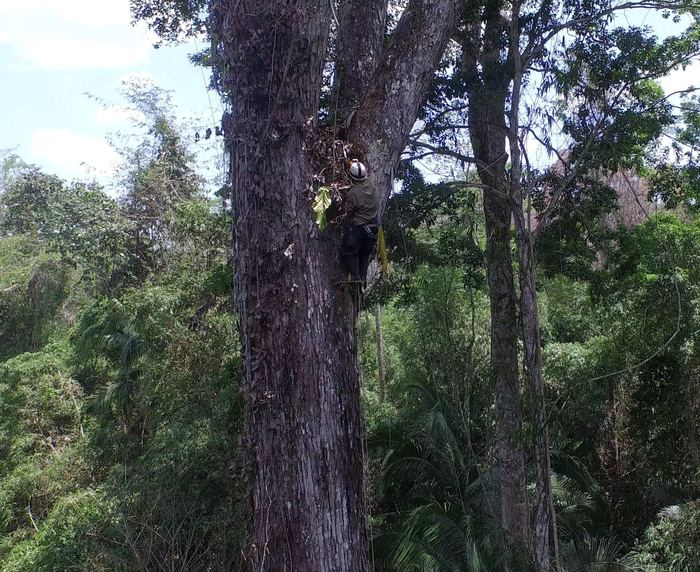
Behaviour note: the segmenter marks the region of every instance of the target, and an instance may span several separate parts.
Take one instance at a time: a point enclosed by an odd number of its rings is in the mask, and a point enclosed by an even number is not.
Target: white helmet
[[[353,160],[349,168],[349,173],[351,178],[360,180],[366,178],[367,174],[367,170],[363,164],[357,160]]]

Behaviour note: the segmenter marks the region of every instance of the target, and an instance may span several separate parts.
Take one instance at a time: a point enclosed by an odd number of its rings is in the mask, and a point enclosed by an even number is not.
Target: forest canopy
[[[700,560],[700,169],[700,100],[694,88],[664,91],[664,77],[697,61],[700,49],[699,7],[692,2],[565,2],[357,1],[293,3],[209,2],[131,0],[133,20],[146,22],[164,44],[198,36],[206,48],[190,58],[208,74],[227,107],[214,135],[224,139],[229,175],[215,192],[193,153],[200,136],[175,113],[168,93],[148,82],[128,82],[122,94],[139,113],[138,138],[123,147],[113,192],[90,180],[66,180],[3,150],[0,172],[0,571],[247,570],[510,571],[696,571]],[[365,161],[380,204],[388,270],[374,257],[366,285],[355,292],[344,286],[338,251],[344,230],[342,199],[352,182],[342,164],[352,156]],[[669,35],[629,21],[639,8],[676,24]]]

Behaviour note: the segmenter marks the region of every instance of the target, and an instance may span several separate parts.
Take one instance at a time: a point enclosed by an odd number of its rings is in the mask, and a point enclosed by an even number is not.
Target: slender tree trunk
[[[688,440],[690,457],[696,469],[700,470],[700,428],[697,422],[700,417],[700,383],[699,369],[697,364],[693,364],[690,368],[686,376],[686,386],[688,410]]]
[[[484,191],[484,207],[487,241],[487,270],[491,315],[491,369],[495,384],[496,402],[496,424],[501,494],[501,518],[506,544],[508,569],[516,572],[520,555],[527,551],[530,540],[529,513],[526,485],[525,459],[522,436],[522,420],[517,343],[517,323],[510,235],[511,211],[509,202],[505,194],[507,186],[503,177],[505,158],[505,141],[502,134],[498,136],[478,131],[479,121],[475,118],[469,122],[475,149],[486,142],[487,152],[480,159],[485,163],[493,166],[490,172],[481,171],[481,179],[491,189]],[[484,114],[484,117],[498,118],[498,114]],[[475,105],[474,115],[480,114]]]
[[[533,416],[536,475],[535,557],[538,572],[548,572],[550,568],[550,529],[553,533],[555,562],[559,565],[557,532],[551,483],[551,467],[548,419],[546,412],[542,369],[541,342],[537,298],[532,234],[528,227],[529,217],[525,218],[522,182],[522,162],[519,135],[519,108],[522,84],[522,57],[520,53],[520,28],[519,21],[520,1],[515,1],[512,6],[511,26],[509,31],[510,39],[510,60],[513,66],[513,78],[509,116],[509,135],[511,167],[510,186],[510,196],[513,202],[513,207],[519,265],[519,278],[521,294],[520,307],[526,370],[529,382]]]
[[[555,560],[558,560],[558,544],[556,540],[556,523],[553,504],[551,481],[551,467],[548,422],[544,396],[544,382],[542,373],[541,346],[534,267],[531,237],[520,208],[515,217],[516,223],[516,241],[520,268],[519,275],[521,291],[520,305],[525,358],[531,400],[534,432],[536,479],[535,551],[538,572],[547,572],[550,568],[550,530],[554,532],[554,544]]]
[[[529,511],[526,487],[526,476],[522,434],[522,414],[520,404],[520,386],[518,362],[516,305],[510,247],[510,209],[504,199],[486,190],[484,197],[487,237],[487,275],[491,312],[491,366],[496,388],[496,423],[501,494],[501,517],[506,543],[507,559],[511,570],[516,571],[520,557],[527,551],[530,541]]]
[[[332,285],[340,272],[334,247],[314,226],[309,199],[311,184],[304,148],[306,136],[317,115],[331,7],[327,0],[300,2],[243,0],[236,2],[222,1],[214,6],[213,20],[223,44],[222,69],[232,71],[223,81],[233,112],[225,127],[230,149],[235,219],[235,258],[237,302],[240,314],[245,364],[243,391],[246,404],[245,439],[248,498],[247,543],[243,552],[248,570],[368,571],[368,534],[364,491],[363,434],[351,299]]]
[[[381,306],[378,301],[375,306],[375,329],[376,351],[377,366],[378,376],[379,402],[384,403],[387,397],[386,378],[383,347],[382,323],[381,316]]]
[[[483,183],[488,186],[483,195],[486,226],[487,256],[487,270],[491,315],[491,368],[496,394],[496,428],[498,443],[498,458],[500,471],[501,521],[505,537],[505,561],[507,570],[515,572],[520,569],[521,558],[530,548],[529,506],[527,497],[525,459],[522,436],[521,388],[519,378],[516,299],[511,254],[511,220],[512,216],[505,170],[507,156],[505,147],[508,130],[505,124],[505,103],[507,98],[510,73],[500,60],[501,39],[504,32],[499,4],[492,4],[486,7],[486,27],[476,24],[466,31],[463,41],[465,71],[470,79],[469,96],[469,130],[473,151],[479,162],[478,172]],[[478,45],[484,43],[479,63],[474,54],[479,53]]]

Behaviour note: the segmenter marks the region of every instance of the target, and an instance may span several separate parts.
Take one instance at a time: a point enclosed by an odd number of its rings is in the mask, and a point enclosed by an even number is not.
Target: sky
[[[221,114],[221,105],[216,93],[208,92],[202,70],[190,64],[187,55],[195,51],[193,42],[175,47],[152,48],[156,38],[142,23],[132,27],[128,0],[0,0],[0,151],[10,149],[28,163],[33,163],[68,180],[93,178],[108,186],[119,163],[120,156],[107,141],[109,133],[134,131],[119,90],[122,81],[133,76],[142,77],[173,93],[173,101],[180,116],[190,118],[205,131]],[[114,105],[105,108],[88,93]]]
[[[660,41],[670,36],[681,34],[692,22],[691,17],[683,17],[680,22],[674,22],[672,18],[663,18],[659,10],[645,8],[624,11],[616,14],[612,25],[623,27],[649,27]],[[658,80],[666,94],[677,93],[687,89],[692,86],[700,87],[700,60],[696,60],[684,69],[678,68],[666,76]],[[536,168],[550,165],[557,159],[531,135],[527,135],[525,139],[525,145],[529,160]],[[532,105],[539,100],[538,96],[532,93],[525,93],[524,100]],[[670,98],[671,103],[680,104],[680,94]],[[558,138],[554,135],[553,142],[557,145]],[[565,147],[566,141],[562,139],[560,145]]]
[[[132,26],[128,0],[0,0],[0,151],[10,149],[24,160],[67,179],[95,179],[110,188],[114,173],[119,164],[119,155],[108,142],[109,133],[134,131],[118,91],[123,80],[135,76],[148,79],[163,89],[171,90],[178,114],[191,120],[202,132],[221,116],[221,105],[216,92],[208,92],[202,70],[190,64],[187,55],[198,47],[192,42],[174,47],[152,48],[156,39],[143,24]],[[681,27],[661,18],[657,12],[647,10],[619,16],[620,24],[651,25],[660,38],[679,31]],[[700,84],[700,65],[697,61],[691,68],[673,73],[661,83],[668,92],[683,89],[695,80]],[[210,174],[222,168],[219,160],[201,143],[192,146],[209,166]],[[87,93],[114,105],[105,109]]]

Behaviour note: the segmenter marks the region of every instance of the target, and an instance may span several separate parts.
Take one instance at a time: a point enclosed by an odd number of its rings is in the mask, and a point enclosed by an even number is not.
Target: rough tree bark
[[[363,480],[363,441],[352,303],[350,296],[333,286],[341,273],[337,255],[337,232],[318,233],[311,214],[309,165],[303,143],[317,116],[331,5],[327,0],[287,1],[217,0],[212,7],[212,32],[219,42],[217,65],[232,111],[224,126],[229,154],[235,216],[235,257],[237,301],[240,313],[245,365],[244,394],[246,405],[245,440],[249,502],[245,562],[249,570],[359,571],[368,569],[368,540]],[[351,141],[366,150],[374,176],[389,182],[380,188],[390,190],[390,175],[416,118],[418,108],[457,20],[458,8],[465,0],[411,0],[394,34],[378,59],[376,47],[382,45],[384,2],[348,2],[375,11],[377,26],[358,27],[354,11],[342,9],[339,27],[341,38],[364,38],[369,49],[357,53],[376,62],[344,67],[345,85],[353,85],[351,75],[375,68],[368,85],[362,78],[362,100],[349,133]],[[353,54],[352,43],[344,40],[340,53]]]
[[[344,120],[356,110],[367,89],[371,82],[378,63],[382,55],[388,4],[387,0],[345,0],[340,3],[338,14],[339,27],[336,38],[335,84],[335,105],[338,119]]]
[[[245,434],[248,498],[247,544],[243,553],[249,570],[368,571],[368,536],[364,492],[363,435],[351,300],[332,285],[339,272],[336,253],[319,236],[310,210],[308,164],[304,148],[305,133],[317,116],[331,7],[327,0],[245,2],[222,1],[215,5],[212,18],[222,43],[221,68],[236,74],[224,76],[224,89],[234,110],[225,128],[230,149],[235,219],[236,286],[245,358],[244,394],[246,405]]]

